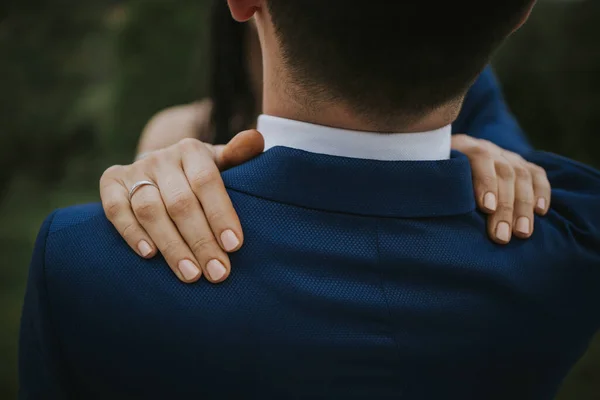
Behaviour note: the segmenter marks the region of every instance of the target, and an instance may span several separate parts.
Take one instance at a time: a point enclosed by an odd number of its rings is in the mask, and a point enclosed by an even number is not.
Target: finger
[[[514,166],[515,176],[515,195],[514,212],[513,231],[514,235],[520,238],[525,239],[530,237],[533,231],[534,219],[534,192],[531,174],[526,164],[523,162]]]
[[[490,214],[496,211],[497,206],[498,186],[494,159],[491,153],[485,147],[478,145],[477,141],[465,135],[454,135],[458,137],[452,139],[452,147],[456,150],[463,152],[470,161],[472,171],[475,195],[478,206],[482,212]]]
[[[499,244],[509,244],[512,234],[513,212],[514,208],[515,190],[515,173],[510,163],[505,158],[500,158],[496,160],[496,172],[498,179],[498,206],[496,212],[488,217],[488,232],[493,241]]]
[[[148,234],[137,220],[134,214],[129,201],[129,194],[128,190],[120,179],[114,178],[109,175],[111,171],[107,170],[107,174],[103,175],[100,182],[100,194],[103,208],[107,218],[131,248],[139,255],[145,258],[153,258],[156,254],[156,247]],[[117,174],[125,173],[121,168]]]
[[[195,257],[178,231],[168,214],[159,192],[155,187],[147,185],[142,187],[136,191],[131,200],[131,205],[137,219],[145,230],[153,239],[155,244],[169,266],[181,281],[188,283],[196,282],[202,275],[198,262]]]
[[[451,140],[451,144],[452,148],[456,150],[461,152],[466,153],[468,149],[476,145],[477,140],[468,135],[464,134],[453,134]]]
[[[532,177],[534,195],[534,199],[536,203],[535,211],[538,215],[545,216],[549,209],[551,200],[551,186],[547,177],[546,171],[543,168],[529,162],[528,166]]]
[[[215,151],[218,168],[221,170],[225,170],[241,164],[261,154],[264,149],[264,137],[256,130],[248,130],[240,133],[231,139],[227,145],[223,146],[216,146]]]
[[[498,185],[494,160],[491,156],[485,153],[476,152],[478,153],[473,155],[470,157],[476,199],[479,207],[484,212],[490,214],[495,212],[497,208]]]
[[[212,234],[217,240],[222,249],[228,252],[237,251],[243,244],[243,231],[237,214],[234,208],[219,171],[213,160],[208,155],[206,151],[187,147],[182,150],[182,165],[188,185],[199,201]]]
[[[205,212],[202,208],[196,196],[190,187],[186,177],[180,169],[166,164],[161,167],[161,172],[156,174],[157,185],[161,188],[160,192],[168,213],[185,242],[195,257],[202,269],[205,277],[213,283],[223,282],[228,276],[230,271],[230,265],[228,256],[221,248],[213,233],[205,216]],[[216,166],[212,165],[216,171]]]

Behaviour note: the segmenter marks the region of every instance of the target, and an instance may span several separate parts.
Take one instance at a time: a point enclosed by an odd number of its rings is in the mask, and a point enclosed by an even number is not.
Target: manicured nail
[[[539,198],[537,202],[537,208],[541,210],[545,210],[546,208],[546,202],[545,198]]]
[[[495,211],[497,207],[496,197],[494,193],[489,192],[485,194],[484,199],[484,207],[491,211]]]
[[[223,278],[227,271],[223,264],[219,261],[215,259],[212,260],[208,262],[206,267],[211,280],[216,281],[218,281]]]
[[[200,271],[196,265],[192,262],[188,260],[181,260],[178,265],[178,267],[182,276],[183,276],[185,280],[190,281],[196,278],[200,273]]]
[[[224,247],[224,250],[228,252],[235,250],[239,245],[240,241],[232,230],[225,230],[221,235],[221,240]]]
[[[503,242],[509,242],[510,240],[510,227],[508,223],[504,222],[500,222],[497,226],[496,231],[496,238]]]
[[[140,253],[143,257],[147,257],[151,254],[153,250],[149,243],[144,240],[141,240],[138,244],[138,249]]]
[[[529,218],[525,217],[521,217],[517,219],[516,230],[522,234],[527,235],[529,235],[530,231],[530,223]]]

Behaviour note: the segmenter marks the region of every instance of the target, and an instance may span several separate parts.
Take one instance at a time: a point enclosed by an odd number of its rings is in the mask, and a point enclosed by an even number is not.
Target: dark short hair
[[[307,90],[312,100],[342,101],[362,116],[381,118],[386,120],[416,118],[464,94],[489,61],[493,52],[518,24],[532,0],[373,0],[363,2],[348,0],[268,0],[267,5],[289,70],[296,86],[301,90]]]

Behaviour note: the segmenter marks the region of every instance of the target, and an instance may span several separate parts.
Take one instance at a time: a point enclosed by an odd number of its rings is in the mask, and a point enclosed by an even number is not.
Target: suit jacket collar
[[[452,152],[450,159],[439,161],[378,161],[317,154],[285,147],[274,147],[249,162],[225,172],[223,178],[228,189],[277,202],[311,209],[369,216],[418,218],[448,216],[467,213],[475,210],[475,203],[470,164],[465,156],[457,152]]]

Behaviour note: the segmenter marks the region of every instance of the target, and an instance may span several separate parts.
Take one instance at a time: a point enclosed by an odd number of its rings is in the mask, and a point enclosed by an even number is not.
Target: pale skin
[[[100,179],[100,191],[106,215],[131,248],[141,257],[150,258],[161,252],[169,266],[180,280],[187,283],[197,282],[203,275],[209,282],[218,283],[226,280],[232,270],[228,254],[236,251],[244,244],[243,230],[221,178],[220,172],[249,160],[262,152],[264,145],[262,137],[256,130],[243,131],[222,147],[201,142],[198,138],[209,139],[210,100],[172,108],[158,114],[148,123],[140,139],[139,152],[147,155],[130,165],[110,167]],[[452,147],[468,156],[472,167],[476,202],[480,210],[488,215],[488,235],[497,244],[507,244],[515,236],[520,239],[528,239],[534,231],[534,214],[544,216],[550,207],[550,185],[543,169],[524,160],[521,156],[502,149],[490,142],[465,135],[453,135]],[[352,112],[342,106],[329,107],[325,115],[300,115],[285,94],[268,85],[269,75],[284,70],[277,62],[277,45],[269,41],[274,37],[261,0],[230,0],[230,7],[235,18],[243,22],[254,16],[263,47],[274,50],[264,53],[265,71],[257,71],[257,60],[249,60],[252,75],[262,82],[262,72],[265,76],[263,112],[284,117],[352,129],[374,130],[350,118]],[[447,108],[427,116],[408,129],[421,131],[450,123],[458,111],[454,103]],[[129,200],[129,189],[140,180],[154,181],[158,187],[144,186]],[[280,82],[286,78],[280,75],[276,78]]]

